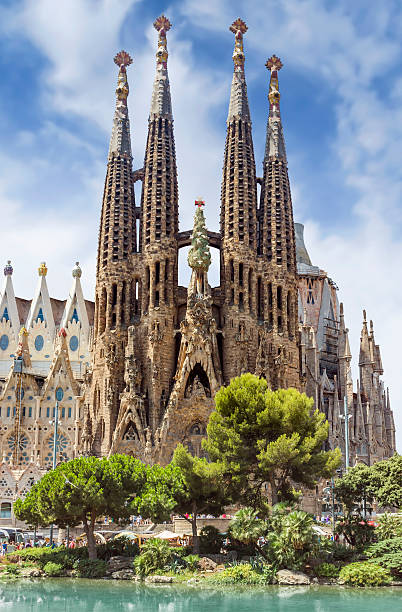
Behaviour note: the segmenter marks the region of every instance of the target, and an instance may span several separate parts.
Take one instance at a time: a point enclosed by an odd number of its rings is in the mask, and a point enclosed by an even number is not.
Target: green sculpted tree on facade
[[[117,521],[123,518],[128,519],[135,507],[133,500],[141,492],[146,476],[146,467],[138,460],[125,455],[115,455],[109,458],[81,457],[62,464],[46,474],[32,488],[23,501],[17,500],[14,507],[16,517],[21,520],[26,520],[33,513],[42,527],[53,523],[61,527],[83,524],[88,543],[88,554],[90,559],[96,559],[96,546],[94,533],[95,523],[98,518],[108,515]]]
[[[341,462],[341,454],[339,449],[324,451],[323,446],[328,434],[328,424],[323,413],[313,409],[314,400],[292,388],[273,391],[269,389],[266,380],[251,374],[245,374],[232,380],[228,386],[220,389],[216,396],[216,409],[211,415],[208,426],[208,440],[203,444],[211,459],[222,461],[226,475],[230,475],[232,483],[231,492],[233,499],[256,508],[263,506],[262,489],[263,483],[269,483],[273,505],[282,500],[290,501],[294,499],[292,483],[312,487],[320,477],[331,477]]]
[[[211,263],[211,256],[209,246],[209,242],[203,209],[204,203],[201,199],[196,201],[196,206],[197,206],[194,218],[191,247],[188,254],[188,264],[193,269],[207,271]]]

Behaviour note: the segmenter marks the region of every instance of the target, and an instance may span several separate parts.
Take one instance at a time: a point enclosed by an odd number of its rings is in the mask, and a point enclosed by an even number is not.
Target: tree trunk
[[[272,502],[272,506],[273,506],[278,503],[279,499],[278,498],[278,490],[275,481],[274,477],[272,476],[269,481],[270,482],[271,494]]]
[[[97,560],[96,542],[94,534],[95,517],[91,514],[91,519],[89,523],[86,517],[85,517],[83,522],[85,531],[87,538],[88,555],[89,559],[93,560]]]
[[[193,502],[192,509],[192,519],[191,524],[192,524],[193,546],[193,554],[199,554],[199,539],[197,531],[197,507],[195,502]]]

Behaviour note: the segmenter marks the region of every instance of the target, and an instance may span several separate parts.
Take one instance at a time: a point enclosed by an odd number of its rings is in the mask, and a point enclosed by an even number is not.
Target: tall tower
[[[127,102],[129,91],[126,69],[133,61],[125,51],[120,51],[113,60],[119,68],[116,92],[116,104],[109,150],[99,235],[96,284],[93,356],[93,373],[90,397],[90,412],[94,421],[94,435],[93,452],[104,454],[109,450],[119,408],[119,396],[124,387],[124,354],[127,335],[127,327],[132,315],[132,301],[131,288],[132,268],[131,255],[136,251],[135,204],[132,176],[132,162],[130,129]]]
[[[148,126],[148,134],[144,161],[141,209],[141,245],[144,276],[142,295],[142,319],[145,326],[148,340],[146,344],[143,374],[147,382],[144,391],[147,398],[149,424],[153,430],[157,427],[165,407],[175,369],[175,343],[177,278],[178,186],[172,109],[167,64],[168,56],[166,34],[171,27],[169,20],[163,14],[153,24],[158,33],[158,47],[156,55],[156,73],[152,95]]]
[[[235,35],[235,45],[233,54],[234,70],[231,87],[223,170],[220,223],[221,229],[221,282],[223,289],[223,325],[224,329],[223,352],[223,370],[225,383],[243,371],[254,371],[257,339],[255,289],[257,274],[256,232],[257,196],[255,163],[252,136],[252,131],[244,67],[245,59],[243,47],[243,36],[247,29],[246,24],[239,17],[229,28]]]
[[[287,164],[286,151],[280,112],[280,96],[278,82],[278,72],[282,67],[282,62],[274,55],[265,63],[270,73],[269,98],[269,112],[259,214],[258,252],[262,258],[262,276],[258,279],[257,292],[257,309],[258,319],[263,320],[267,333],[266,341],[269,345],[269,358],[270,382],[273,388],[292,386],[299,388],[300,384],[297,333],[297,316],[298,292],[293,212]]]

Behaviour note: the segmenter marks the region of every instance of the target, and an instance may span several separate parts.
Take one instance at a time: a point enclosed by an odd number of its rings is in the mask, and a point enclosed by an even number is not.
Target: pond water
[[[228,588],[219,590],[178,585],[141,585],[124,582],[94,580],[49,579],[45,580],[8,581],[0,583],[0,609],[16,612],[36,611],[113,612],[127,611],[152,612],[291,612],[377,612],[381,610],[388,612],[402,612],[402,588],[364,589],[352,589],[336,587],[269,587],[258,589],[238,589]]]

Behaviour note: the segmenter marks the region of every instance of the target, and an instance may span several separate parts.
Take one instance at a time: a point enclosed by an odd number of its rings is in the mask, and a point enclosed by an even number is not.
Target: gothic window
[[[10,464],[12,462],[13,456],[17,449],[17,463],[24,465],[29,463],[28,449],[29,441],[27,436],[23,434],[17,437],[13,434],[7,439],[7,445],[6,452],[5,461]]]
[[[56,437],[56,465],[61,462],[68,461],[69,457],[68,456],[67,451],[69,444],[67,437],[60,433]],[[53,464],[54,438],[52,435],[48,440],[44,453],[47,449],[47,454],[44,459],[44,467],[48,469],[52,468]]]
[[[8,309],[9,308],[5,307],[3,313],[2,319],[6,320],[4,321],[9,321],[9,318]]]
[[[4,351],[8,348],[9,343],[9,339],[7,335],[5,334],[3,334],[0,339],[0,349]]]
[[[44,344],[44,340],[43,336],[39,334],[40,335],[37,335],[35,339],[34,344],[36,351],[40,352],[43,348]]]
[[[309,304],[313,304],[315,303],[313,293],[314,280],[312,279],[307,279],[307,285],[308,289],[307,296],[307,303]]]
[[[42,321],[41,322],[45,321],[44,320],[44,317],[42,308],[39,308],[39,310],[36,318],[36,322]]]

